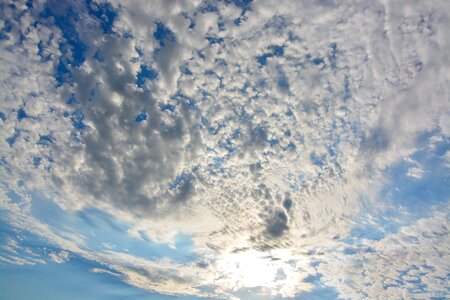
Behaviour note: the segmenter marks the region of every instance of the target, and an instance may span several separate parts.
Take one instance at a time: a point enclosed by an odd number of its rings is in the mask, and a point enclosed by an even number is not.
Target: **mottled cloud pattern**
[[[133,286],[162,294],[234,299],[247,294],[275,297],[292,297],[330,287],[340,299],[449,297],[449,215],[450,57],[449,2],[443,1],[138,1],[41,1],[5,1],[0,4],[0,124],[1,214],[8,227],[43,238],[54,247],[41,255],[26,252],[20,239],[9,233],[0,253],[0,264],[64,263],[76,256],[101,264],[91,272],[113,276]],[[111,224],[118,221],[127,238],[178,247],[180,236],[188,236],[192,244],[192,260],[182,261],[168,257],[151,258],[123,250],[119,244],[104,243],[100,250],[90,245],[86,233],[67,219],[44,218],[36,214],[38,201],[49,201],[57,212],[90,220],[88,212],[103,213]]]

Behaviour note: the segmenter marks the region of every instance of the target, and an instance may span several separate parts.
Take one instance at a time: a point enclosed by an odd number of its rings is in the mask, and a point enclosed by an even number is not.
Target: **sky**
[[[450,2],[443,0],[377,0],[371,1],[295,0],[170,0],[82,0],[4,0],[0,2],[0,299],[9,299],[314,299],[449,299],[450,293]]]

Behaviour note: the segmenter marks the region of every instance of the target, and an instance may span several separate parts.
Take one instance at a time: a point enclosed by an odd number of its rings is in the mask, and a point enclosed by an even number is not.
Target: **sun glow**
[[[218,262],[218,266],[221,272],[223,272],[225,281],[233,290],[237,290],[241,288],[251,288],[262,287],[265,289],[271,289],[280,284],[280,281],[284,280],[286,277],[285,271],[288,266],[285,262],[275,259],[266,253],[253,250],[247,250],[247,251],[229,254]]]

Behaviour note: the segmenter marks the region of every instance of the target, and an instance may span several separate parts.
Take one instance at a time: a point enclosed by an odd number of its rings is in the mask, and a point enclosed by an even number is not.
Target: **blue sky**
[[[449,6],[446,2],[374,1],[243,1],[239,0],[155,1],[88,0],[84,1],[20,1],[4,1],[0,5],[0,299],[276,299],[449,298],[450,263],[448,222],[450,210],[450,121]]]
[[[12,265],[2,266],[1,270],[2,284],[2,297],[9,299],[61,299],[62,296],[66,299],[112,299],[179,299],[180,297],[157,295],[135,288],[126,284],[119,280],[108,275],[97,274],[87,271],[96,265],[78,258],[73,258],[68,262],[63,264],[59,264],[52,262],[44,265],[30,266],[20,266]],[[181,297],[188,299],[198,299],[190,297]]]

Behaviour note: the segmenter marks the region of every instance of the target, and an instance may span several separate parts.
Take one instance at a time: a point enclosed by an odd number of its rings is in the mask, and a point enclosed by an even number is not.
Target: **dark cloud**
[[[288,229],[288,218],[284,211],[276,211],[267,221],[266,231],[270,236],[275,237],[279,237],[283,235]]]

